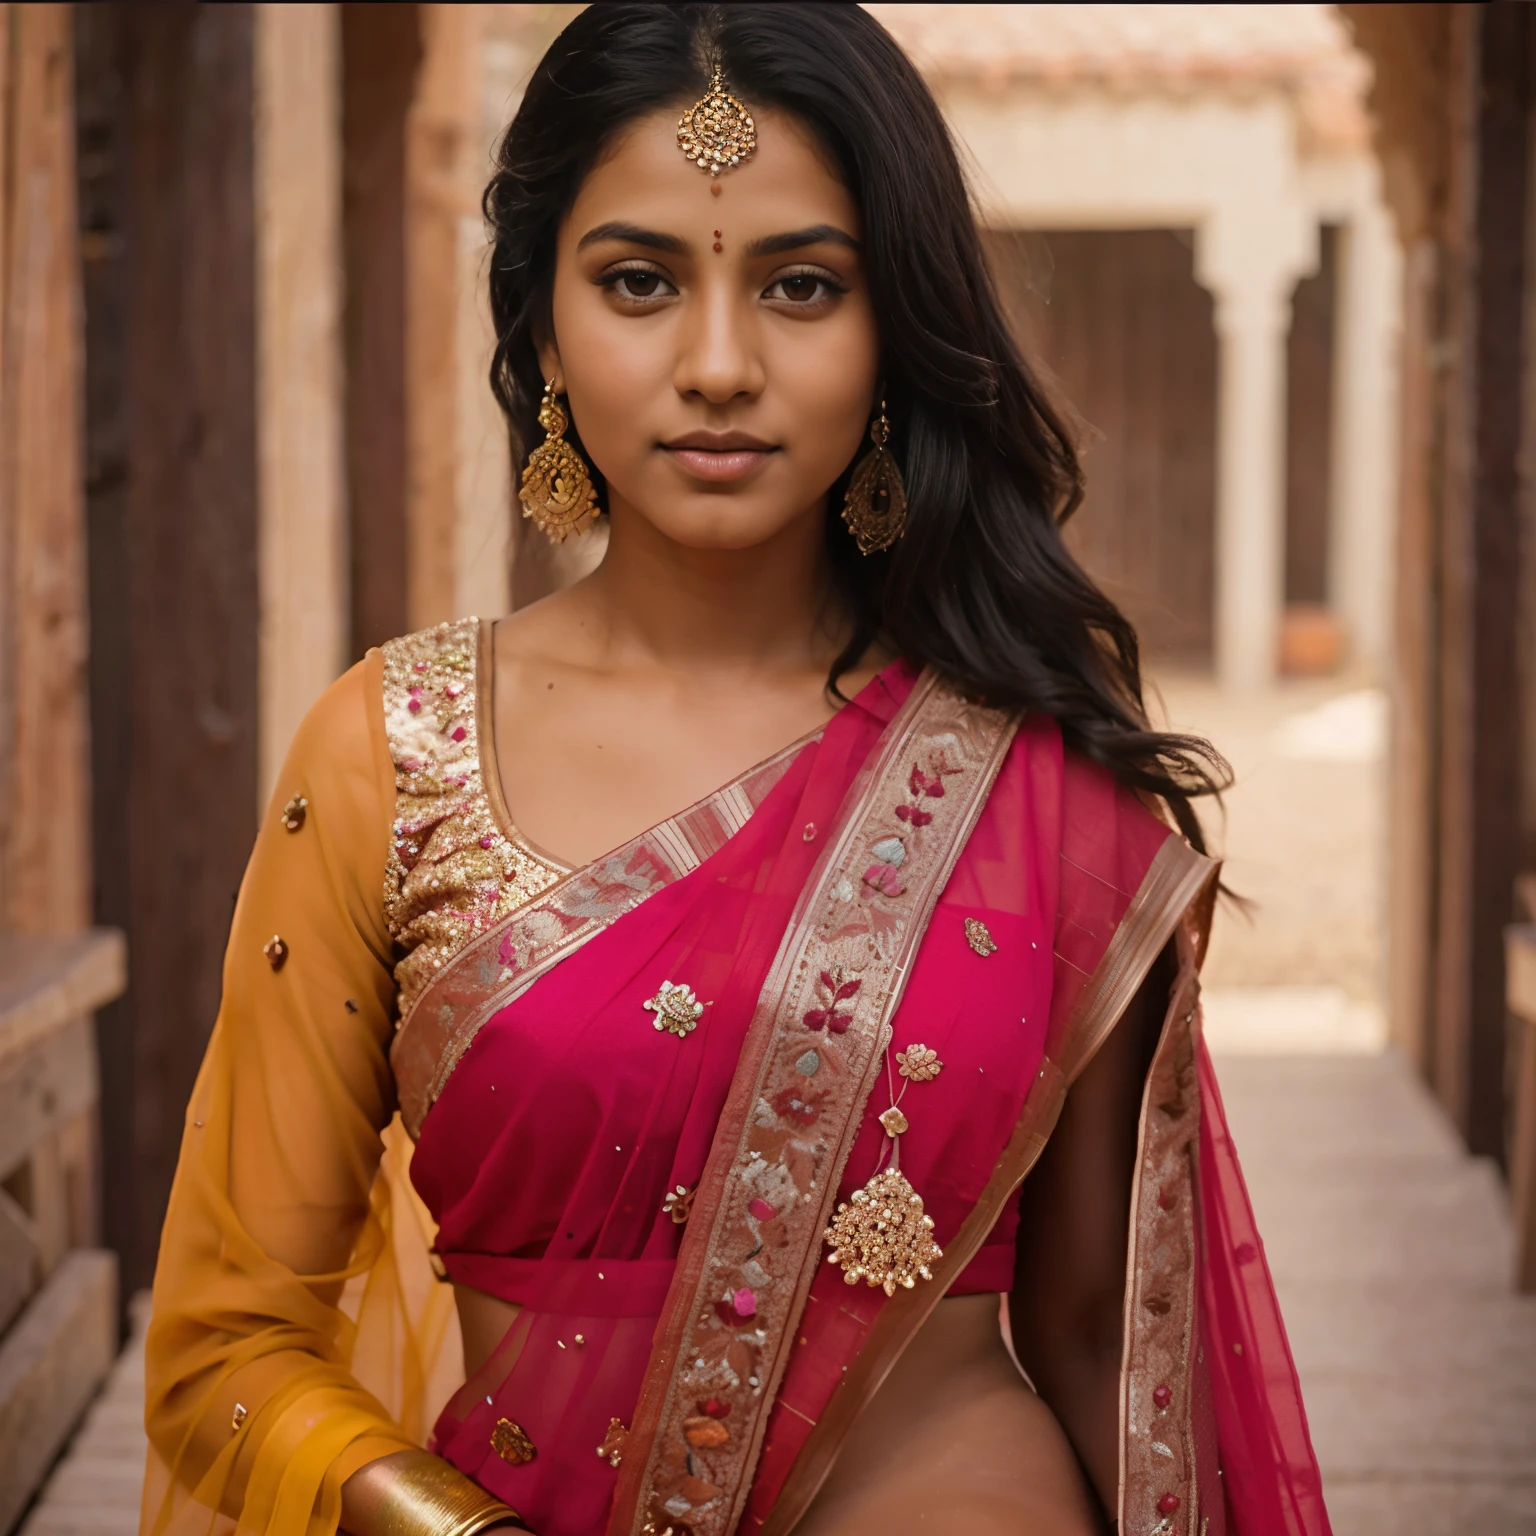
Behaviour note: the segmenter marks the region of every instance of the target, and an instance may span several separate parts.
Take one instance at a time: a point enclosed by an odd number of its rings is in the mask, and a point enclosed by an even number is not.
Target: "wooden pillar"
[[[90,921],[90,873],[84,668],[86,656],[85,561],[80,452],[80,329],[69,6],[44,4],[5,7],[0,31],[0,352],[0,928],[27,933],[72,933]]]
[[[341,6],[343,206],[343,238],[345,269],[346,443],[351,592],[351,654],[353,658],[409,628],[406,578],[409,489],[406,390],[407,267],[406,263],[407,125],[422,53],[418,5],[355,3]]]
[[[1448,333],[1458,357],[1449,396],[1444,513],[1442,528],[1440,873],[1436,1040],[1431,1060],[1432,1082],[1475,1153],[1504,1159],[1506,1024],[1502,928],[1511,920],[1520,846],[1519,722],[1517,637],[1523,360],[1522,341],[1531,87],[1531,13],[1521,4],[1498,3],[1484,7],[1457,7],[1453,13],[1451,206],[1448,249]]]
[[[412,630],[457,617],[459,504],[460,331],[461,222],[475,213],[479,189],[470,160],[479,161],[480,96],[478,62],[480,20],[476,6],[434,4],[418,7],[422,54],[407,129],[406,271],[407,275],[406,384],[408,471],[407,616]]]
[[[239,882],[254,837],[258,771],[258,514],[254,19],[251,5],[79,6],[77,67],[86,284],[88,505],[91,584],[92,764],[97,854],[96,918],[129,932],[131,977],[127,999],[100,1014],[106,1238],[122,1257],[126,1293],[149,1282],[188,1095],[218,1006],[224,944]]]
[[[255,46],[259,479],[260,688],[258,814],[271,794],[298,723],[321,692],[345,669],[348,634],[341,336],[341,190],[339,8],[331,3],[260,4],[255,11]]]

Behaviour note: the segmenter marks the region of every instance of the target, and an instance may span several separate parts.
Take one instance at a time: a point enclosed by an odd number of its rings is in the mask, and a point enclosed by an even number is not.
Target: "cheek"
[[[612,478],[649,451],[652,435],[648,430],[642,403],[657,399],[668,384],[667,349],[649,324],[611,313],[597,288],[584,283],[564,291],[558,283],[552,312],[568,397],[583,444],[600,470]]]
[[[878,384],[878,349],[873,326],[860,314],[823,326],[795,326],[784,337],[773,369],[791,429],[801,472],[808,479],[819,480],[822,488],[836,478],[859,450],[868,429],[872,398]]]

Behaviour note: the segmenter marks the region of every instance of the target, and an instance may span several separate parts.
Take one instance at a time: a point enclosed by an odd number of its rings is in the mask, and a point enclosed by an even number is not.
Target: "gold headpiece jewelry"
[[[708,93],[679,118],[677,140],[687,159],[714,177],[748,159],[756,149],[755,125],[751,115],[741,101],[725,90],[720,66],[715,64]]]

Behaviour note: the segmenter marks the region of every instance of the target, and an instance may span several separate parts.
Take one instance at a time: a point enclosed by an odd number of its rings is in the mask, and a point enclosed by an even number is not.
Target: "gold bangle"
[[[521,1516],[504,1503],[492,1496],[446,1461],[425,1451],[399,1453],[391,1459],[378,1510],[377,1536],[469,1536],[497,1522],[511,1520],[522,1526]]]

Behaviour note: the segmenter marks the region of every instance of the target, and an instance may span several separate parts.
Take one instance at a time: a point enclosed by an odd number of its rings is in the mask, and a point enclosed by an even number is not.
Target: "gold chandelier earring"
[[[545,441],[532,451],[522,475],[519,496],[526,516],[553,542],[560,543],[571,533],[583,531],[597,516],[596,493],[586,461],[563,437],[570,420],[554,391],[553,379],[546,384],[537,420],[546,433]]]
[[[879,413],[869,429],[873,447],[855,468],[846,493],[842,517],[864,555],[887,549],[896,543],[904,532],[907,508],[905,489],[896,461],[887,448],[890,430],[885,400],[882,396]]]

